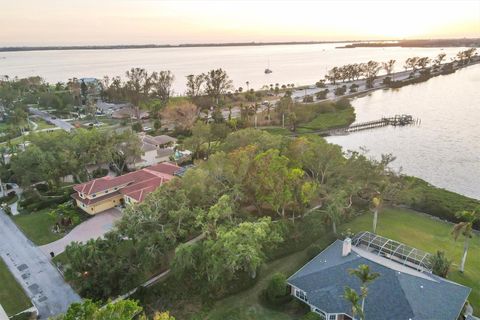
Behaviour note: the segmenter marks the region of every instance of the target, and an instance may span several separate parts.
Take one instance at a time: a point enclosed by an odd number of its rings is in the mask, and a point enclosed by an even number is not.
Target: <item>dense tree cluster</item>
[[[324,220],[334,225],[348,217],[352,201],[363,201],[367,203],[378,191],[383,181],[389,178],[389,174],[384,170],[390,158],[377,162],[367,159],[363,154],[353,153],[345,158],[339,147],[327,143],[324,139],[315,136],[292,139],[252,129],[246,129],[230,133],[208,159],[198,163],[196,168],[188,170],[182,178],[176,178],[153,193],[141,204],[128,207],[116,230],[102,240],[92,240],[86,245],[72,245],[67,248],[66,253],[70,261],[66,277],[79,288],[82,294],[90,297],[105,299],[130,290],[139,279],[138,275],[148,274],[154,270],[171,267],[177,276],[194,290],[202,289],[205,294],[220,294],[228,289],[230,283],[244,277],[254,277],[259,268],[274,251],[292,237],[289,231],[313,205],[318,204],[325,210]],[[130,280],[114,282],[117,277]],[[194,131],[193,137],[204,132]],[[172,261],[171,254],[174,250],[175,254]]]
[[[168,311],[164,312],[157,312],[149,319],[144,313],[142,314],[143,309],[137,301],[127,299],[123,300],[109,302],[103,306],[88,299],[87,299],[80,303],[75,303],[70,306],[66,313],[49,319],[54,320],[129,320],[133,319],[146,320],[150,319],[153,320],[176,320]]]
[[[70,133],[61,131],[33,134],[29,136],[30,144],[25,150],[14,155],[11,160],[11,169],[17,181],[26,188],[37,182],[46,182],[53,188],[59,185],[64,177],[71,175],[80,183],[92,179],[93,170],[90,168],[100,165],[113,163],[120,171],[125,169],[125,163],[130,162],[141,153],[138,137],[130,131],[126,131],[120,134],[113,132],[107,133],[96,130],[88,130],[80,129]]]

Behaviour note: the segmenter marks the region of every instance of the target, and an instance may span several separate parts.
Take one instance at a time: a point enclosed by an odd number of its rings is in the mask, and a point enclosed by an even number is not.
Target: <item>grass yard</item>
[[[309,260],[307,256],[307,249],[306,249],[273,261],[264,266],[260,272],[258,282],[251,288],[216,302],[213,306],[211,311],[201,319],[216,320],[248,320],[252,319],[265,320],[270,319],[287,320],[300,319],[303,315],[303,309],[299,314],[300,304],[296,300],[292,300],[287,307],[288,312],[273,310],[264,306],[260,302],[259,297],[262,291],[266,288],[268,281],[273,274],[277,272],[281,272],[288,276],[295,272]],[[330,244],[329,237],[325,236],[315,242],[324,248]]]
[[[3,307],[8,315],[11,316],[20,312],[32,306],[30,301],[19,284],[16,281],[1,258],[0,259],[0,303]]]
[[[477,316],[480,315],[480,237],[478,235],[471,240],[464,273],[463,274],[458,271],[463,251],[463,239],[459,238],[455,243],[450,233],[452,229],[452,225],[406,209],[391,208],[387,208],[380,213],[377,228],[377,233],[381,235],[406,244],[433,254],[438,250],[444,250],[448,258],[453,260],[452,268],[449,274],[448,279],[472,288],[469,300],[473,307]],[[344,225],[339,229],[342,231],[349,228],[354,232],[372,230],[372,214],[365,214]]]
[[[54,241],[59,239],[63,237],[63,234],[57,233],[52,232],[52,228],[56,221],[56,218],[48,214],[52,209],[44,209],[37,212],[26,214],[25,213],[13,216],[13,220],[16,224],[29,239],[38,245],[43,245]]]
[[[298,133],[307,133],[313,130],[326,130],[334,128],[343,127],[350,125],[355,119],[354,109],[351,107],[347,109],[329,113],[323,113],[318,115],[311,121],[303,124],[299,124],[298,129],[297,128]]]
[[[376,233],[434,254],[436,250],[444,250],[449,258],[453,260],[453,265],[448,279],[473,288],[469,300],[478,315],[480,308],[480,236],[471,241],[464,275],[457,271],[463,249],[463,239],[455,242],[450,234],[452,225],[409,210],[396,208],[386,208],[380,214]],[[272,319],[285,320],[299,319],[300,315],[291,312],[275,311],[264,306],[260,303],[259,296],[273,273],[282,272],[289,276],[296,271],[307,262],[306,249],[268,263],[259,274],[259,280],[252,288],[218,301],[212,306],[211,311],[205,314],[201,319],[216,320],[224,319],[229,320],[248,320],[253,319],[268,320]],[[350,228],[353,232],[368,231],[372,230],[372,215],[367,213],[352,220],[339,228],[340,232]],[[327,235],[316,241],[323,248],[330,244]]]
[[[355,121],[355,115],[353,107],[350,107],[344,110],[339,110],[332,112],[321,113],[316,116],[311,121],[298,124],[296,132],[298,134],[307,134],[313,131],[319,131],[332,129],[344,127],[348,126]],[[277,126],[273,126],[271,127],[262,127],[262,130],[266,131],[272,134],[287,135],[293,134],[288,128],[284,128]]]
[[[34,122],[38,125],[37,130],[47,129],[56,127],[53,125],[48,124],[46,121],[40,118],[36,118],[35,120],[34,118]]]

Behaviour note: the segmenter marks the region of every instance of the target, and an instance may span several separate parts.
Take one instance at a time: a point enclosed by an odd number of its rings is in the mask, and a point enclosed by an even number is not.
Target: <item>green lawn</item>
[[[266,288],[268,281],[272,275],[277,272],[281,272],[288,276],[295,272],[309,260],[305,249],[282,258],[273,261],[269,263],[261,269],[258,282],[251,288],[216,302],[212,309],[203,319],[214,320],[247,320],[254,319],[265,320],[270,319],[287,320],[300,319],[305,311],[298,312],[299,303],[294,299],[287,307],[287,312],[278,311],[270,309],[262,305],[259,300],[262,290]],[[329,237],[326,236],[315,243],[323,247],[329,246]]]
[[[37,130],[47,129],[49,128],[53,128],[56,126],[48,124],[45,120],[39,118],[35,118],[37,119],[32,120],[38,125]]]
[[[470,247],[465,267],[465,271],[462,275],[458,270],[463,250],[463,238],[455,242],[450,233],[452,229],[452,225],[415,212],[402,209],[390,208],[382,211],[379,215],[379,220],[377,228],[377,233],[381,235],[431,253],[441,250],[445,251],[448,258],[453,260],[453,264],[452,269],[448,277],[451,280],[472,288],[469,300],[473,307],[477,315],[480,315],[480,236],[474,237],[470,242]],[[340,229],[345,231],[348,227],[354,232],[372,230],[372,214],[365,214],[342,226]]]
[[[351,107],[344,110],[333,112],[322,113],[318,115],[312,120],[308,122],[304,123],[298,124],[296,134],[306,134],[312,131],[319,131],[333,129],[342,127],[346,127],[353,123],[355,119],[354,109]],[[271,127],[263,127],[262,130],[266,131],[272,134],[287,135],[293,134],[288,128],[275,127],[273,126]]]
[[[57,233],[52,232],[52,228],[56,221],[55,217],[49,215],[50,209],[44,209],[37,212],[27,214],[23,213],[15,216],[13,216],[13,220],[28,238],[38,245],[43,245],[54,241],[59,239],[63,237],[63,234]]]
[[[472,292],[469,299],[477,313],[480,311],[480,236],[472,239],[464,275],[457,271],[463,247],[463,241],[454,242],[450,234],[452,225],[409,210],[387,208],[380,213],[377,229],[377,233],[426,251],[433,253],[437,250],[444,250],[449,258],[454,260],[454,264],[449,276],[450,280],[463,284],[472,288]],[[264,289],[270,276],[276,272],[283,272],[288,276],[292,274],[307,262],[306,249],[269,263],[261,270],[259,281],[252,288],[216,302],[210,311],[201,319],[216,320],[224,319],[229,320],[271,319],[288,320],[299,319],[298,315],[272,310],[261,305],[259,299],[260,292]],[[341,226],[340,231],[344,231],[348,228],[355,232],[372,230],[372,214],[364,214]],[[329,243],[326,236],[316,242],[325,248]]]
[[[344,110],[333,112],[320,114],[311,121],[307,123],[300,124],[297,131],[300,133],[306,133],[313,130],[325,130],[334,128],[343,127],[350,125],[355,119],[354,108],[349,108]]]
[[[11,316],[31,307],[31,303],[29,299],[26,295],[21,287],[16,281],[1,258],[0,259],[0,303],[3,307],[8,315]]]

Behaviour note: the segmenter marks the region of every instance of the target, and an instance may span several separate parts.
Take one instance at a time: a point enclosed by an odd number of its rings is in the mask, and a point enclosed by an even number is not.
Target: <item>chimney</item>
[[[351,252],[352,245],[351,243],[351,239],[347,237],[343,242],[342,255],[344,257],[350,254]]]

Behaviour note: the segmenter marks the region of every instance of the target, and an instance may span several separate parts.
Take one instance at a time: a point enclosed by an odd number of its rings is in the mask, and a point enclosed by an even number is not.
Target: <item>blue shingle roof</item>
[[[306,292],[309,304],[329,313],[342,313],[351,314],[351,304],[343,298],[344,287],[348,286],[360,292],[360,283],[358,278],[349,274],[347,270],[357,268],[361,263],[369,266],[372,272],[379,272],[381,276],[369,285],[369,292],[365,304],[365,315],[368,320],[382,320],[386,319],[397,320],[456,320],[469,294],[471,289],[431,274],[421,274],[415,275],[416,271],[405,273],[390,267],[391,262],[383,264],[359,255],[353,251],[346,257],[342,257],[342,241],[337,240],[331,245],[288,279],[290,284]]]

